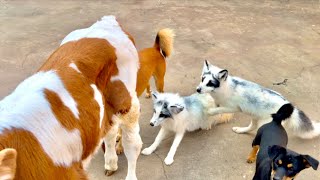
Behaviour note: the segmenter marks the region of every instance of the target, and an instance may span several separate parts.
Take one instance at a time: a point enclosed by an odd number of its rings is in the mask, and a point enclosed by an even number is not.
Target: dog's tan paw
[[[250,156],[247,160],[247,163],[252,164],[250,163],[254,163],[256,159],[251,157]]]
[[[117,145],[116,150],[117,155],[119,155],[123,153],[123,147],[121,146],[122,147],[118,146]]]
[[[150,97],[151,99],[151,94],[150,93],[146,93],[145,96],[145,98],[149,99]]]
[[[106,176],[110,176],[114,174],[116,171],[106,170],[105,169],[105,174]]]

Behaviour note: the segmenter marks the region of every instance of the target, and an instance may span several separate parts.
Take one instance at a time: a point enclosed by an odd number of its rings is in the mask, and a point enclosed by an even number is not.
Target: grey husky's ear
[[[151,92],[152,96],[152,99],[155,100],[157,99],[158,93],[159,92],[153,91]]]
[[[210,63],[206,60],[205,59],[204,64],[203,70],[208,71],[209,71]]]
[[[225,68],[224,70],[221,70],[218,74],[218,79],[220,80],[224,80],[224,82],[227,78],[228,76],[228,72]]]
[[[170,106],[170,111],[176,114],[180,113],[184,108],[183,106],[176,104],[178,105],[174,105]]]

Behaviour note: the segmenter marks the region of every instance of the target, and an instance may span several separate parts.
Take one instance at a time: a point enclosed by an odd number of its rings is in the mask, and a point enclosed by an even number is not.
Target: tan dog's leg
[[[165,63],[160,65],[159,65],[153,76],[154,76],[155,82],[156,87],[158,92],[162,92],[160,93],[164,92],[164,78],[166,70],[166,66]]]
[[[120,116],[122,123],[120,126],[122,130],[122,144],[124,149],[124,153],[127,159],[128,165],[128,170],[126,180],[135,180],[137,179],[136,174],[136,166],[137,160],[141,150],[142,145],[142,141],[139,133],[140,129],[139,125],[140,107],[139,101],[137,97],[132,97],[132,104],[130,110],[127,114],[123,115],[120,115]]]
[[[117,139],[116,148],[116,152],[119,156],[123,151],[122,140],[122,130],[120,127],[118,130]]]
[[[252,147],[252,151],[251,151],[247,160],[247,163],[251,163],[255,162],[258,150],[259,150],[259,145],[254,146]]]
[[[150,98],[151,96],[150,84],[148,83],[146,90],[146,95],[145,96],[146,98]]]

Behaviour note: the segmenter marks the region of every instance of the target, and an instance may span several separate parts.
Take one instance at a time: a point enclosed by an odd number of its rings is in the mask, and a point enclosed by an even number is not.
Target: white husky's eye
[[[155,111],[157,110],[153,109],[154,110],[154,114],[157,112]]]
[[[205,78],[205,76],[203,76],[201,81],[203,82]]]

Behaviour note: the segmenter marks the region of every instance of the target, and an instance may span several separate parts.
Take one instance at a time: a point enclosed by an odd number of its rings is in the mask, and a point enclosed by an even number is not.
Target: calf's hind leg
[[[121,119],[122,123],[121,122],[122,136],[122,142],[124,150],[124,155],[125,153],[128,163],[128,170],[126,180],[135,180],[137,179],[136,174],[136,166],[137,160],[141,150],[142,145],[142,141],[139,133],[140,129],[138,119],[139,121],[140,111],[140,107],[138,99],[137,98],[133,98],[132,105],[129,112],[125,115],[121,115]]]

